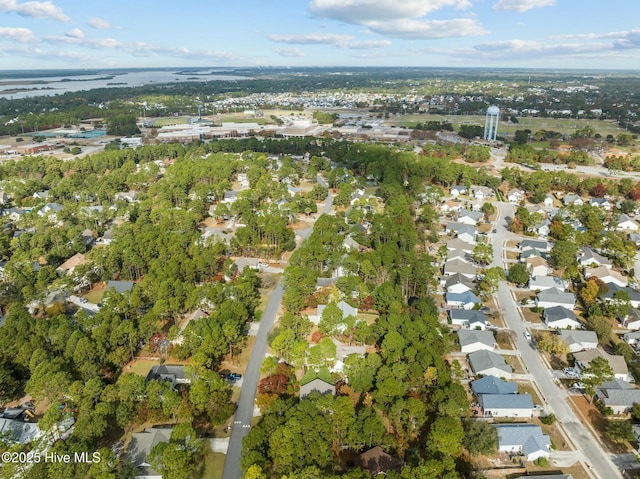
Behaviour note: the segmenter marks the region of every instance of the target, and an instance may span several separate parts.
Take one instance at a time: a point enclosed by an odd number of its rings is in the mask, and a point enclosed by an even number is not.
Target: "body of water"
[[[72,92],[102,88],[133,87],[150,84],[154,84],[201,81],[202,82],[218,80],[245,80],[251,78],[245,76],[223,75],[213,72],[209,73],[205,70],[193,72],[177,69],[173,71],[165,70],[149,70],[124,72],[120,70],[116,72],[107,71],[82,75],[75,73],[71,76],[57,75],[62,72],[55,72],[56,76],[46,76],[0,79],[0,96],[9,99],[15,99],[39,96],[48,96]]]

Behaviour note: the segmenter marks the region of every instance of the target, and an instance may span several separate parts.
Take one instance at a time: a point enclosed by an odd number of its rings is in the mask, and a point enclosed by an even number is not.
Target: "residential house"
[[[605,283],[613,283],[620,287],[626,287],[628,283],[628,279],[616,270],[611,269],[604,266],[600,266],[596,268],[585,267],[585,278],[595,277],[599,279]]]
[[[561,291],[565,291],[568,285],[566,281],[561,278],[554,276],[534,276],[530,278],[528,285],[530,291],[544,291],[550,289],[555,288]]]
[[[551,222],[546,219],[538,223],[534,226],[534,231],[541,237],[545,238],[549,235],[550,231]]]
[[[56,270],[57,273],[63,275],[68,275],[66,276],[72,275],[76,267],[86,263],[85,257],[82,253],[77,253],[74,255],[59,266]]]
[[[319,378],[314,379],[301,385],[300,388],[300,397],[301,399],[309,395],[314,392],[317,392],[322,395],[328,394],[335,395],[335,385],[332,384]]]
[[[460,212],[462,209],[462,203],[453,200],[449,200],[445,202],[440,206],[440,208],[441,212],[445,214],[449,213],[450,212]]]
[[[577,206],[581,206],[585,203],[584,202],[580,196],[573,194],[567,194],[562,198],[562,202],[564,206],[569,206],[573,205]]]
[[[24,208],[11,207],[2,211],[3,216],[9,216],[9,217],[12,222],[16,222],[20,220],[22,216],[28,213],[28,209]]]
[[[122,200],[127,202],[130,203],[136,202],[138,193],[133,190],[129,190],[131,191],[123,192],[119,192],[115,194],[115,201]]]
[[[560,329],[576,329],[580,328],[581,324],[572,310],[562,306],[546,307],[543,313],[544,322],[549,328]]]
[[[581,374],[590,364],[593,359],[600,357],[607,360],[613,371],[615,378],[625,381],[630,381],[634,379],[630,376],[626,362],[623,356],[615,355],[611,355],[600,349],[592,349],[580,352],[574,354],[575,362],[575,369]]]
[[[455,274],[459,274],[469,279],[475,279],[477,274],[477,270],[475,266],[465,261],[458,259],[452,259],[454,260],[447,261],[444,266],[444,276],[450,276]]]
[[[589,203],[592,206],[602,208],[607,211],[611,210],[611,209],[613,205],[609,201],[607,198],[603,197],[594,197],[590,198]]]
[[[444,287],[447,292],[452,293],[463,293],[467,291],[473,291],[476,287],[475,283],[465,276],[459,273],[457,273],[447,277],[444,283]]]
[[[94,241],[95,239],[93,231],[89,229],[86,229],[81,232],[81,239],[83,243],[87,246],[91,245]]]
[[[561,339],[567,343],[569,347],[569,352],[574,353],[585,350],[598,348],[598,339],[596,334],[594,331],[561,329],[558,333]]]
[[[152,427],[140,432],[132,434],[132,438],[126,453],[126,457],[137,467],[138,471],[135,479],[163,479],[162,473],[152,468],[148,460],[148,457],[153,447],[162,442],[169,442],[172,430],[172,428],[158,428]]]
[[[461,329],[457,331],[458,338],[461,348],[461,352],[466,353],[470,353],[481,350],[493,351],[497,346],[497,344],[493,332],[484,330],[473,330]]]
[[[387,471],[395,471],[399,473],[403,465],[403,461],[396,457],[392,456],[384,451],[380,446],[377,446],[355,457],[353,461],[355,465],[369,472],[372,477],[378,477],[380,474],[386,476]]]
[[[101,244],[108,245],[112,243],[114,239],[115,232],[114,228],[110,228],[105,231],[104,232],[102,237],[97,240],[97,243]]]
[[[628,295],[630,303],[633,308],[640,308],[640,292],[630,287],[621,287],[614,283],[605,283],[608,288],[603,297],[604,302],[612,302],[617,300],[616,293],[620,292],[624,292]]]
[[[545,253],[551,252],[551,245],[548,241],[532,239],[523,239],[520,243],[520,250],[523,252],[533,249],[535,249]]]
[[[532,396],[528,394],[482,394],[478,396],[478,402],[485,417],[508,417],[510,418],[521,417],[529,418],[533,416],[534,406]]]
[[[599,254],[588,247],[581,247],[578,257],[578,262],[580,266],[594,268],[604,266],[602,267],[611,268],[613,263],[607,258]]]
[[[546,209],[549,209],[553,207],[554,203],[554,199],[552,195],[551,194],[547,194],[545,197],[544,201],[543,199],[543,204]]]
[[[9,203],[10,199],[8,195],[3,191],[0,191],[0,205],[4,206],[5,205]]]
[[[480,212],[470,211],[465,209],[460,212],[457,219],[457,222],[463,224],[473,226],[477,225],[478,222],[480,222],[484,215]]]
[[[175,389],[182,385],[187,385],[191,383],[191,378],[188,377],[184,369],[184,365],[179,365],[163,364],[161,365],[153,366],[146,377],[146,381],[157,380],[167,381],[171,382],[172,388]]]
[[[473,371],[477,375],[492,375],[498,377],[509,379],[512,373],[512,368],[505,362],[503,357],[496,353],[484,350],[479,350],[468,355],[469,363]]]
[[[568,309],[573,309],[575,305],[575,294],[564,292],[556,288],[551,288],[540,292],[536,296],[536,306],[543,308],[551,308],[557,306],[562,306]]]
[[[538,256],[534,256],[526,259],[525,262],[527,269],[532,277],[541,276],[545,276],[549,274],[553,271],[549,265],[546,259]]]
[[[519,203],[524,199],[525,195],[525,194],[522,190],[518,189],[513,189],[507,193],[507,200],[511,203]]]
[[[219,202],[226,204],[231,204],[237,201],[239,191],[229,190],[231,191],[225,191],[224,194],[223,199]]]
[[[43,435],[37,424],[25,422],[19,420],[3,417],[0,420],[0,433],[8,442],[20,444],[27,444]]]
[[[475,199],[478,200],[482,201],[487,199],[493,196],[493,191],[491,188],[483,186],[472,186],[472,192]]]
[[[246,268],[250,268],[256,270],[260,270],[259,263],[259,258],[243,257],[239,257],[233,262],[239,275]]]
[[[46,217],[49,221],[54,222],[57,220],[57,214],[64,209],[63,205],[56,203],[47,203],[37,212],[38,216],[42,217]]]
[[[466,242],[458,238],[453,238],[455,239],[449,240],[446,244],[447,250],[451,251],[452,250],[456,250],[458,249],[463,251],[468,254],[472,253],[474,248],[474,244]]]
[[[132,291],[136,283],[132,281],[108,281],[106,286],[105,291],[109,291],[110,289],[114,289],[117,293],[121,294]]]
[[[49,197],[49,192],[48,190],[45,190],[41,191],[37,191],[32,195],[34,199],[47,200]]]
[[[489,375],[473,381],[470,384],[472,392],[477,396],[481,394],[497,394],[502,395],[513,394],[517,394],[517,384],[512,382],[505,381],[497,377]]]
[[[349,316],[357,317],[358,309],[353,307],[344,301],[342,300],[336,304],[342,313],[344,319]],[[318,305],[318,318],[321,318],[323,312],[327,305]]]
[[[532,424],[498,424],[494,426],[498,434],[498,451],[507,453],[523,455],[527,461],[533,461],[542,457],[549,459],[550,455],[551,440],[549,436],[543,433],[540,426]]]
[[[455,249],[447,252],[447,259],[448,261],[456,259],[459,259],[466,262],[470,263],[468,253],[461,249]]]
[[[639,342],[640,342],[640,332],[639,330],[635,330],[635,331],[624,333],[623,338],[624,341],[628,344],[633,347],[637,347]]]
[[[544,252],[540,250],[533,248],[534,249],[529,249],[521,253],[519,257],[519,261],[522,263],[526,263],[526,261],[530,258],[537,257],[546,258],[547,254]]]
[[[625,380],[615,379],[612,381],[606,382],[596,389],[595,399],[602,402],[606,407],[610,407],[614,414],[624,414],[630,411],[634,404],[640,404],[640,389],[635,388]]]
[[[617,231],[632,232],[636,232],[640,229],[638,223],[627,215],[625,214],[621,214],[618,220],[615,228]]]
[[[474,310],[453,309],[449,311],[450,320],[452,325],[460,326],[466,328],[478,330],[482,330],[486,329],[488,322],[487,316],[482,311]]]
[[[450,194],[453,199],[457,198],[461,195],[462,195],[466,194],[468,190],[465,186],[461,185],[455,185],[450,188]]]
[[[343,242],[343,245],[348,251],[352,251],[363,252],[369,249],[356,241],[350,236],[346,236]]]
[[[455,237],[463,241],[472,245],[475,245],[476,241],[475,240],[477,232],[473,226],[455,222],[449,222],[446,227],[446,232],[455,234]]]
[[[451,308],[461,308],[467,310],[474,309],[475,306],[482,303],[481,299],[476,296],[472,291],[467,291],[462,293],[445,293],[445,301],[447,306]]]

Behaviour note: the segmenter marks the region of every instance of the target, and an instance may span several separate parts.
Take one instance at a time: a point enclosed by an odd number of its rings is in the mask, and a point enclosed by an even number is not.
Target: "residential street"
[[[244,376],[240,395],[238,401],[237,409],[234,416],[234,421],[224,466],[223,479],[241,479],[240,459],[242,451],[242,440],[249,433],[254,410],[256,392],[260,376],[260,369],[266,353],[267,343],[267,336],[272,328],[283,296],[284,290],[281,277],[271,295],[261,320],[256,338]],[[324,213],[328,214],[331,210],[333,197],[329,194],[325,200]],[[311,233],[314,228],[308,228],[297,232],[304,241]],[[327,185],[319,175],[317,180],[323,185]]]
[[[507,282],[501,281],[496,297],[507,327],[515,332],[516,342],[516,348],[520,351],[522,359],[538,386],[544,399],[563,426],[579,452],[576,456],[576,460],[585,459],[586,468],[597,478],[618,478],[622,477],[618,469],[612,461],[608,453],[604,451],[600,444],[580,421],[568,404],[567,392],[562,386],[554,381],[551,371],[544,363],[532,344],[524,336],[525,329],[523,319],[520,314]],[[492,238],[495,256],[493,266],[504,266],[502,259],[502,246],[507,240],[517,236],[507,231],[507,219],[514,215],[514,205],[505,203],[497,203],[498,209],[498,216],[496,222],[496,232]]]

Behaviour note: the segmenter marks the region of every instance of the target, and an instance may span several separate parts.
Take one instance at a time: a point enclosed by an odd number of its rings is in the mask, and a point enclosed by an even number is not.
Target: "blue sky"
[[[11,69],[224,66],[384,66],[501,67],[640,69],[640,3],[636,0],[405,0],[184,0],[178,2],[159,0],[52,0],[48,1],[0,0],[0,69]]]

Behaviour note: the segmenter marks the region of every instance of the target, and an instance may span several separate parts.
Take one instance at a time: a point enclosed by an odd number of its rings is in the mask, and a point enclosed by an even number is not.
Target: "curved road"
[[[240,459],[242,451],[242,441],[249,431],[251,426],[251,420],[253,416],[256,392],[260,376],[260,369],[266,353],[267,343],[267,337],[273,326],[283,295],[284,290],[281,277],[269,299],[269,300],[261,319],[255,341],[243,379],[242,385],[227,451],[222,479],[241,479]],[[331,212],[333,197],[329,194],[325,199],[323,214],[328,214]],[[304,241],[311,234],[313,227],[308,229],[297,231]],[[318,182],[326,187],[326,182],[318,175]]]
[[[516,346],[524,363],[529,370],[543,396],[544,401],[547,402],[577,448],[576,461],[587,458],[586,466],[593,478],[612,479],[622,477],[618,469],[612,461],[610,455],[601,447],[598,439],[594,437],[582,423],[568,404],[568,396],[566,390],[554,381],[552,374],[530,342],[526,340],[524,336],[525,328],[523,320],[507,282],[501,280],[496,297],[502,310],[507,327],[515,332]],[[498,215],[495,225],[496,231],[493,235],[492,240],[495,254],[492,266],[504,267],[502,254],[506,241],[520,237],[508,231],[507,222],[514,214],[514,205],[506,203],[494,203],[498,208]]]

